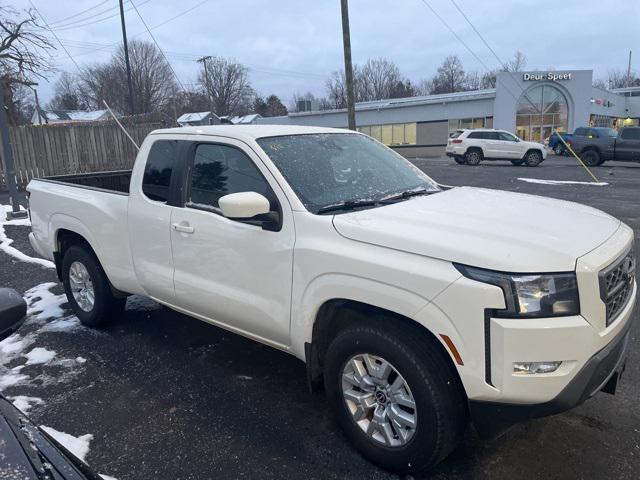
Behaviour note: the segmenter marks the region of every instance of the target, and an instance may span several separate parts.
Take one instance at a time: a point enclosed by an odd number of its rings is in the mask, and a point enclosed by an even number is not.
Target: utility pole
[[[128,46],[125,21],[123,4],[123,0],[119,0],[120,11],[124,50],[127,75],[128,82],[129,100],[130,113],[133,115],[135,114],[134,103],[134,97],[132,81],[130,63],[129,59]]]
[[[630,49],[629,54],[628,64],[627,77],[627,85],[625,86],[630,87],[631,85],[631,66],[632,52]]]
[[[12,207],[12,211],[6,214],[7,220],[18,218],[27,218],[27,211],[20,211],[16,180],[14,159],[12,154],[12,150],[9,138],[9,131],[4,100],[4,91],[9,85],[5,82],[0,82],[0,137],[2,144],[4,160],[6,168],[5,171],[5,179],[9,191],[10,201]]]
[[[353,81],[353,71],[351,53],[350,33],[348,11],[348,0],[341,0],[342,22],[344,55],[346,88],[347,98],[348,120],[348,128],[352,130],[356,130],[355,111],[354,86]]]
[[[204,56],[196,60],[199,63],[203,63],[204,69],[205,78],[205,82],[207,90],[207,95],[209,99],[209,105],[210,111],[209,124],[213,124],[213,114],[215,113],[213,107],[213,101],[208,70],[208,66],[207,62],[211,59],[211,56]]]

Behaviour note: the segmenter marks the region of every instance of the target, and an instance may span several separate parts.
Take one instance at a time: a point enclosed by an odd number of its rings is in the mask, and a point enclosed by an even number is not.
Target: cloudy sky
[[[194,60],[203,54],[232,57],[249,67],[252,86],[262,94],[276,93],[288,105],[294,92],[323,94],[325,77],[332,71],[341,68],[343,60],[339,0],[133,0],[184,85],[190,87],[195,81],[198,65]],[[604,77],[610,69],[626,69],[629,49],[634,50],[633,68],[640,71],[640,0],[619,0],[607,3],[600,0],[455,0],[502,60],[506,60],[518,49],[526,55],[529,69],[593,69],[596,77]],[[466,70],[485,70],[482,65],[426,6],[426,1],[488,67],[495,68],[499,63],[455,8],[451,0],[349,0],[354,63],[362,63],[371,57],[385,57],[394,61],[411,80],[418,81],[433,74],[444,57],[452,53],[459,55]],[[107,60],[121,38],[118,0],[31,0],[79,65]],[[125,10],[129,38],[151,39],[140,19],[127,0]],[[54,61],[60,71],[77,72],[73,63],[52,37],[57,46]],[[44,104],[51,96],[55,73],[48,84],[42,81],[40,89]],[[28,0],[5,0],[18,9],[30,8]]]

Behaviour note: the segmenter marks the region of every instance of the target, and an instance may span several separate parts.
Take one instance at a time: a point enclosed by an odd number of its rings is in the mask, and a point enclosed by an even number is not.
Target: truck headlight
[[[541,274],[521,274],[500,272],[457,264],[453,264],[465,277],[481,282],[498,286],[503,290],[506,305],[505,309],[496,310],[495,317],[514,318],[520,317],[531,318],[578,315],[580,311],[576,276],[574,272]]]

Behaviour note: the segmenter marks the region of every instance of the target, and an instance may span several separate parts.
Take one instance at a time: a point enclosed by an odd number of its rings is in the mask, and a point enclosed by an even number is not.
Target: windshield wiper
[[[347,200],[339,203],[319,208],[316,213],[319,214],[342,210],[351,210],[356,208],[370,206],[374,206],[379,204],[379,202],[371,200]]]
[[[426,195],[436,192],[425,188],[420,188],[418,189],[413,189],[404,191],[398,194],[393,195],[380,200],[379,203],[383,204],[390,203],[394,203],[398,201],[404,200],[413,196]]]

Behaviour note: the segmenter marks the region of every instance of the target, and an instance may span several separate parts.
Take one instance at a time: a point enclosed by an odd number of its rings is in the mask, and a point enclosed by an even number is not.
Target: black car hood
[[[99,476],[90,470],[86,464],[77,458],[52,438],[38,428],[21,412],[17,409],[5,398],[0,396],[0,460],[0,479],[41,480],[101,480]]]

